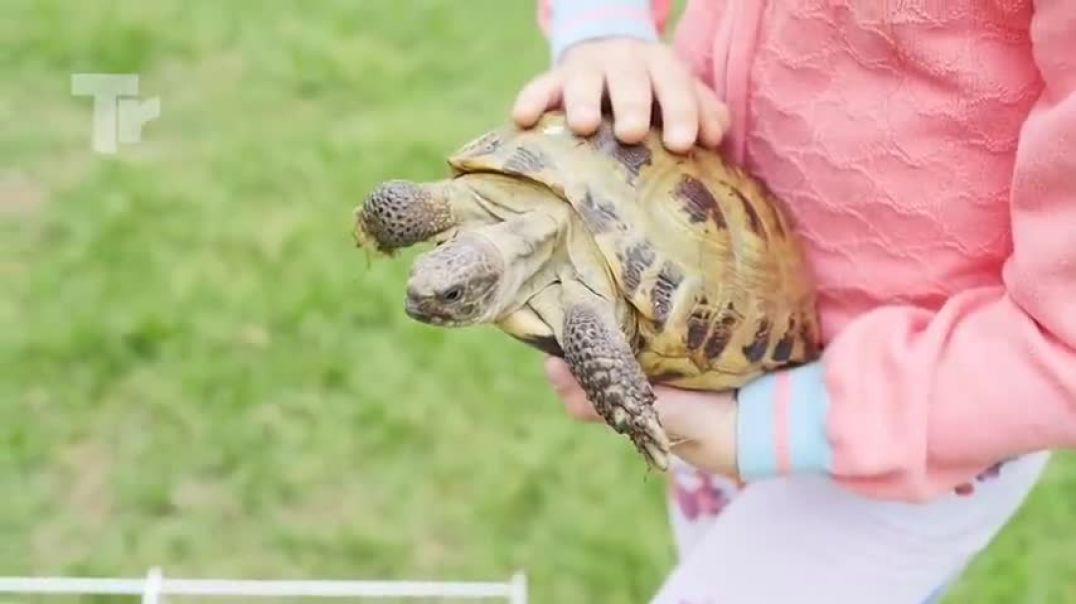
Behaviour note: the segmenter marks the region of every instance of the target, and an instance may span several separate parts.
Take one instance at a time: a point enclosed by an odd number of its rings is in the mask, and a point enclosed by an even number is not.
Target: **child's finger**
[[[699,468],[721,473],[730,473],[735,463],[735,407],[730,395],[723,393],[705,393],[671,388],[655,387],[657,398],[654,404],[662,425],[675,444],[672,451],[679,457]]]
[[[641,142],[648,132],[650,125],[652,99],[651,82],[644,65],[632,60],[616,60],[607,65],[605,79],[614,116],[614,133],[623,143],[632,144]]]
[[[712,148],[719,146],[730,124],[730,118],[727,106],[718,100],[712,91],[701,82],[696,81],[695,86],[700,116],[699,125],[699,138],[702,145]]]
[[[600,124],[601,118],[601,100],[603,91],[604,81],[602,72],[598,69],[586,66],[567,68],[563,92],[564,106],[568,124],[572,131],[580,135],[588,135],[594,133]]]
[[[686,152],[695,144],[698,134],[699,118],[696,94],[690,77],[681,66],[677,64],[673,56],[661,53],[651,57],[650,72],[656,97],[661,106],[663,126],[663,136],[666,147],[672,152]]]
[[[512,117],[520,127],[529,127],[535,124],[541,115],[548,109],[556,105],[560,100],[562,80],[559,71],[549,71],[534,78],[523,87],[517,96],[512,112]]]
[[[591,403],[563,360],[556,357],[547,357],[545,364],[545,371],[547,379],[555,392],[565,405],[569,414],[576,419],[586,421],[598,421],[602,419],[594,409]]]

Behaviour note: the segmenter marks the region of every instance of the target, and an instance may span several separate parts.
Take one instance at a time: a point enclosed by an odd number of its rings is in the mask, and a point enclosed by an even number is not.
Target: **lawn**
[[[387,178],[435,178],[444,174],[444,154],[505,118],[515,90],[548,61],[530,1],[140,1],[5,0],[0,6],[0,284],[0,574],[140,575],[155,564],[171,575],[262,578],[388,578],[501,579],[520,568],[528,573],[534,602],[642,602],[656,587],[674,559],[658,477],[640,472],[640,458],[616,435],[568,420],[542,379],[539,355],[489,329],[441,330],[416,324],[401,313],[407,254],[397,263],[368,263],[351,243],[351,210],[370,187]],[[949,602],[1076,602],[1076,458],[1059,455],[1019,516],[965,575]],[[142,97],[160,97],[162,116],[145,127],[141,141],[110,157],[90,151],[91,98],[71,95],[71,73],[137,73]]]

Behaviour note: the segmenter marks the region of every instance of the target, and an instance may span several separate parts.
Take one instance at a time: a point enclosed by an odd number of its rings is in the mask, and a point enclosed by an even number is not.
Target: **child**
[[[539,0],[541,25],[551,41],[553,68],[523,87],[512,114],[527,127],[547,108],[563,105],[573,130],[587,135],[597,124],[603,90],[609,96],[619,138],[634,143],[647,129],[652,103],[660,104],[665,144],[672,150],[719,145],[728,158],[762,179],[790,211],[807,251],[818,291],[825,349],[820,362],[763,376],[728,396],[659,388],[656,406],[671,437],[690,439],[676,448],[670,502],[681,559],[652,601],[673,604],[712,602],[931,603],[1011,517],[1035,483],[1051,449],[1076,446],[1076,4],[1068,0],[883,0],[688,1],[671,50],[658,41],[670,9],[666,0]],[[596,417],[565,366],[551,358],[547,369],[555,390],[577,417]]]

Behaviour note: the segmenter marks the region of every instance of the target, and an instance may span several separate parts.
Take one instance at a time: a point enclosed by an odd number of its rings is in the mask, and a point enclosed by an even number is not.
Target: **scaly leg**
[[[456,226],[459,222],[453,211],[451,181],[422,184],[399,180],[384,182],[368,195],[362,206],[356,212],[355,236],[360,245],[373,244],[379,252],[388,253],[426,241]]]
[[[564,352],[564,358],[574,376],[597,411],[617,432],[628,435],[649,464],[663,471],[667,469],[671,445],[653,407],[655,395],[624,333],[618,328],[612,305],[580,284],[566,283],[564,290],[564,324],[561,344]]]

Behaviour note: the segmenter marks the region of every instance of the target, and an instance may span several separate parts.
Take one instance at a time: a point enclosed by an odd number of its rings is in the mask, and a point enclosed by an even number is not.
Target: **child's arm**
[[[697,143],[711,147],[719,145],[728,122],[727,110],[717,99],[712,91],[700,82],[659,37],[668,13],[669,0],[538,0],[539,20],[543,31],[549,38],[552,51],[552,68],[527,83],[520,92],[512,111],[513,120],[522,127],[531,127],[547,109],[563,105],[569,127],[579,135],[590,135],[600,124],[603,91],[607,92],[612,110],[615,135],[624,143],[639,143],[649,130],[653,103],[661,106],[664,144],[674,152],[685,152]]]
[[[739,467],[748,480],[789,471],[829,472],[850,488],[881,497],[924,499],[948,490],[997,462],[1030,451],[1076,447],[1076,52],[1076,4],[1063,0],[1037,2],[1031,26],[1032,51],[1046,86],[1022,128],[1015,161],[1010,198],[1013,250],[1004,267],[1002,286],[971,289],[951,297],[938,312],[907,306],[888,306],[857,318],[829,344],[820,363],[760,378],[739,392]]]

